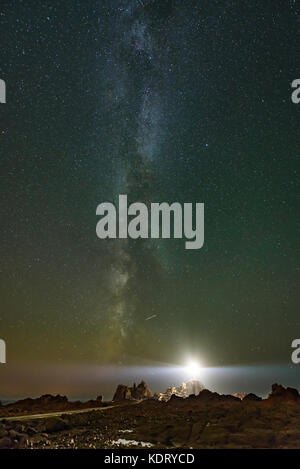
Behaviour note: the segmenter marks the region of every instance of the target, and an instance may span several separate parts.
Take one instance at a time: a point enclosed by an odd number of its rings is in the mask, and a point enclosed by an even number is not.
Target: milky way
[[[109,76],[113,83],[107,100],[113,99],[112,108],[116,106],[126,115],[126,108],[130,112],[123,123],[116,123],[118,130],[112,130],[117,133],[124,128],[126,147],[123,139],[117,140],[113,151],[122,163],[117,174],[116,192],[127,194],[132,201],[151,201],[156,196],[150,183],[154,177],[151,161],[160,159],[160,144],[163,138],[163,122],[166,126],[166,120],[162,118],[163,105],[158,84],[168,64],[166,54],[162,54],[159,45],[151,35],[148,15],[138,7],[135,1],[121,9],[114,31],[114,42],[104,74]],[[131,240],[116,241],[114,251],[114,260],[111,266],[111,277],[112,301],[108,311],[108,342],[115,344],[112,351],[113,357],[119,357],[128,340],[138,340],[139,335],[143,334],[144,323],[140,321],[146,318],[141,301],[144,293],[140,283],[141,273],[140,257],[142,252],[143,262],[157,265],[156,274],[163,268],[145,241],[129,246]],[[116,80],[113,75],[114,70],[119,70]],[[138,319],[142,324],[137,327]]]

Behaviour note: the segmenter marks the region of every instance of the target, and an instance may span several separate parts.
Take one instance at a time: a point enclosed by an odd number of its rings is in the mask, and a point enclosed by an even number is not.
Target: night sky
[[[0,76],[7,84],[7,104],[0,104],[1,227],[0,336],[7,344],[7,365],[0,365],[0,397],[31,395],[52,391],[83,396],[112,392],[114,383],[131,381],[133,367],[140,367],[136,379],[146,378],[155,390],[186,378],[176,375],[167,382],[163,369],[182,366],[191,356],[213,369],[209,384],[216,387],[218,373],[228,370],[226,386],[220,382],[217,390],[230,392],[264,390],[261,379],[277,366],[274,377],[283,384],[300,385],[300,366],[291,366],[291,341],[300,336],[299,295],[299,105],[291,103],[291,82],[299,76],[300,2],[285,0],[211,0],[207,1],[153,0],[50,0],[2,0],[0,7]],[[96,205],[106,201],[117,203],[119,194],[128,194],[129,202],[205,202],[205,244],[201,250],[185,250],[183,240],[99,240],[96,235]],[[252,370],[245,390],[245,370]]]

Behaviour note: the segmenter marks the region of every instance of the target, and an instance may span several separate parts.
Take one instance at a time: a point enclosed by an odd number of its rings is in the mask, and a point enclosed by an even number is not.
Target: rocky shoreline
[[[126,399],[100,405],[95,409],[73,414],[63,413],[59,416],[33,419],[28,415],[25,420],[13,420],[5,419],[0,422],[0,449],[8,448],[12,449],[25,448],[31,449],[116,448],[139,448],[147,446],[154,448],[300,448],[300,398],[297,390],[274,384],[271,392],[267,399],[262,399],[252,394],[248,394],[242,399],[229,395],[220,395],[204,389],[197,395],[192,395],[186,398],[173,395],[167,402],[158,400],[153,397],[138,400]],[[62,399],[53,396],[47,400],[54,406],[54,398],[62,404]],[[6,406],[1,406],[0,413],[3,418],[3,411]],[[46,399],[40,397],[40,402]]]

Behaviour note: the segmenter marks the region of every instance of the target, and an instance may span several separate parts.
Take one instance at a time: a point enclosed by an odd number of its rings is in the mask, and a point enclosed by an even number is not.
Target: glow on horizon
[[[185,370],[187,374],[188,374],[190,378],[195,378],[199,377],[202,367],[200,363],[198,361],[194,360],[190,360],[185,367]]]

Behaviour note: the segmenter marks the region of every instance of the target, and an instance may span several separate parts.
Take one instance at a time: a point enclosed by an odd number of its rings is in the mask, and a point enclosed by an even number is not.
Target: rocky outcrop
[[[299,400],[299,393],[297,389],[291,388],[289,387],[285,388],[281,385],[276,383],[272,385],[272,391],[269,395],[268,400],[276,402],[295,402]]]
[[[248,395],[247,393],[243,399],[243,402],[257,402],[262,401],[262,398],[252,393],[249,393]]]
[[[141,381],[141,382],[137,387],[135,383],[134,383],[133,387],[129,387],[125,385],[119,384],[121,385],[118,385],[113,398],[113,401],[121,401],[125,400],[138,399],[136,400],[151,398],[153,395],[151,391],[148,387],[147,384],[143,381]]]
[[[102,402],[102,396],[98,396],[97,400],[91,400],[84,402],[77,401],[75,402],[69,402],[66,396],[46,394],[36,399],[28,398],[17,401],[16,402],[1,406],[0,411],[0,416],[3,417],[13,416],[25,414],[31,414],[56,411],[78,410],[88,408],[96,408],[104,405]]]
[[[206,389],[205,389],[201,391],[197,397],[197,400],[205,403],[214,402],[242,402],[239,398],[232,395],[227,395],[219,394],[215,392],[212,392]]]
[[[113,401],[119,401],[131,399],[131,391],[129,387],[125,385],[119,384],[117,387],[117,388],[113,397]]]
[[[137,399],[142,399],[149,398],[153,396],[152,392],[151,392],[146,383],[142,380],[140,384],[137,387],[134,382],[134,385],[132,389],[131,387],[131,394],[132,398]]]
[[[231,407],[232,404],[241,404],[241,399],[236,397],[232,395],[222,395],[215,392],[210,391],[207,389],[203,389],[198,395],[192,394],[185,398],[174,394],[171,397],[168,401],[168,405],[173,406],[171,405],[177,404],[182,407],[192,408],[199,405],[204,407],[209,406],[223,405]]]

